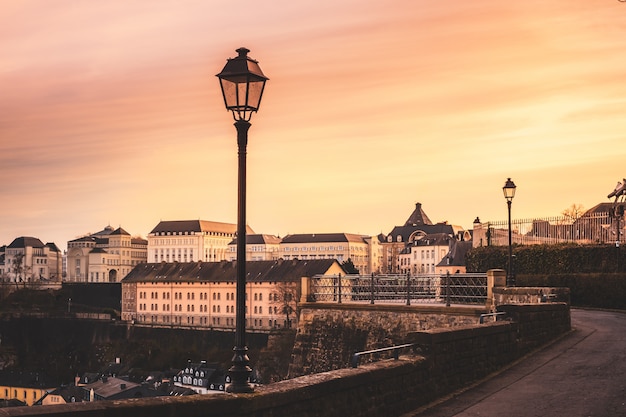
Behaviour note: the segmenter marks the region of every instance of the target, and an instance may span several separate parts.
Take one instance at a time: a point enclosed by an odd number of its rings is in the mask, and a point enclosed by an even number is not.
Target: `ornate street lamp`
[[[252,113],[257,112],[260,104],[267,78],[262,72],[257,61],[247,56],[249,50],[244,47],[237,49],[238,56],[234,58],[229,58],[223,69],[218,75],[226,109],[232,112],[237,132],[238,156],[238,209],[237,232],[237,265],[236,300],[236,325],[234,354],[232,360],[232,365],[229,371],[231,381],[226,388],[227,392],[240,393],[252,392],[253,388],[248,381],[252,370],[249,365],[248,349],[246,345],[245,297],[246,285],[246,153],[248,134]]]
[[[515,285],[515,277],[512,271],[513,264],[512,249],[512,241],[511,218],[511,209],[512,201],[515,195],[516,186],[512,180],[509,177],[503,187],[504,196],[507,202],[508,210],[508,259],[507,282],[507,286],[514,287]]]

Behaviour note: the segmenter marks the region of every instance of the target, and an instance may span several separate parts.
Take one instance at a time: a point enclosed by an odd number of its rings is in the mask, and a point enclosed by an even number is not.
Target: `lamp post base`
[[[249,366],[249,359],[247,355],[247,347],[240,348],[235,346],[234,350],[234,355],[232,359],[232,365],[228,372],[230,379],[230,383],[226,385],[226,392],[235,393],[250,393],[254,391],[253,386],[248,381],[253,370]]]

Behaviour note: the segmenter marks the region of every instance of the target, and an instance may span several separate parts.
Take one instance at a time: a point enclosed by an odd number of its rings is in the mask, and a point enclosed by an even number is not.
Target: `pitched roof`
[[[0,385],[5,386],[13,386],[23,388],[50,388],[54,387],[58,384],[51,381],[50,378],[38,372],[17,371],[11,370],[0,370]]]
[[[223,261],[222,262],[158,263],[145,263],[137,265],[122,281],[122,283],[143,282],[182,282],[195,281],[218,282],[236,282],[237,275],[236,261],[231,262]],[[309,277],[320,274],[325,274],[335,263],[340,266],[336,259],[321,259],[317,260],[302,260],[250,261],[246,262],[246,282],[289,282],[298,280],[303,277]]]
[[[417,246],[438,246],[449,245],[451,240],[456,240],[450,234],[444,233],[434,233],[432,234],[428,234],[417,240],[413,242]]]
[[[396,226],[389,234],[392,238],[392,242],[397,242],[396,238],[399,234],[402,238],[402,242],[408,242],[411,235],[419,231],[423,232],[426,235],[438,233],[454,234],[454,230],[452,226],[446,223],[438,223],[434,225],[423,225],[401,226]]]
[[[199,220],[177,220],[175,221],[160,221],[159,224],[149,233],[170,232],[212,232],[234,234],[237,230],[237,226],[236,224]],[[254,234],[253,230],[248,226],[246,226],[246,233]]]
[[[134,390],[140,387],[140,384],[113,377],[103,377],[92,383],[85,385],[82,389],[89,391],[93,389],[95,394],[103,398],[109,398],[123,396],[122,393],[127,391]]]
[[[273,235],[261,234],[246,234],[246,244],[257,244],[255,245],[264,244],[280,244],[282,240],[281,238]],[[236,237],[228,244],[231,245],[236,244],[237,239]]]
[[[314,234],[292,234],[285,236],[282,240],[282,244],[301,243],[311,243],[334,242],[364,242],[365,237],[367,236],[345,233],[318,233]]]
[[[130,233],[129,233],[122,228],[120,226],[119,228],[110,233],[110,235],[130,235]]]
[[[417,202],[414,210],[405,223],[404,226],[432,225],[432,223],[428,217],[423,210],[421,203]]]
[[[443,267],[444,266],[466,266],[465,260],[467,252],[472,249],[473,245],[471,241],[460,241],[454,240],[452,244],[446,257],[445,256],[437,266]],[[448,259],[450,260],[448,263]]]
[[[45,246],[47,246],[51,251],[56,252],[61,252],[61,250],[57,247],[55,243],[51,242],[47,242]]]
[[[39,248],[43,248],[44,246],[43,242],[37,238],[33,237],[19,237],[14,239],[12,243],[7,248],[23,248],[30,247]]]

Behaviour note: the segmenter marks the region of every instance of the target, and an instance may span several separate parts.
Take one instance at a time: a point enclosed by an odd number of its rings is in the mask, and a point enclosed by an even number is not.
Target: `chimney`
[[[120,388],[121,390],[125,390],[126,389],[126,385],[127,384],[124,383],[120,384]]]

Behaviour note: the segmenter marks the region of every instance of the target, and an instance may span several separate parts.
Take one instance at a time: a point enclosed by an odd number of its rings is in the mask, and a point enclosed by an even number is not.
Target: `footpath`
[[[626,416],[626,313],[589,310],[571,309],[573,331],[538,351],[521,359],[503,371],[469,388],[443,399],[436,403],[403,415],[403,417],[502,417],[609,417]]]

